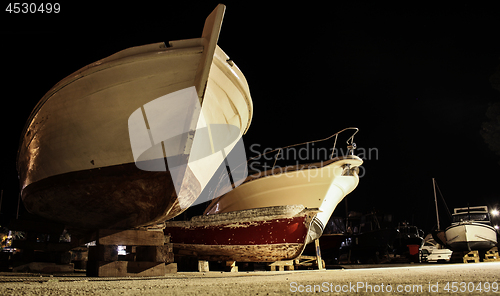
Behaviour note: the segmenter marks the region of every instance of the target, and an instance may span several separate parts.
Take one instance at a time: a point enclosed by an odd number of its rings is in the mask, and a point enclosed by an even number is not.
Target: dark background
[[[449,208],[479,205],[500,207],[499,176],[498,136],[500,92],[494,89],[490,80],[500,63],[499,16],[496,4],[481,4],[471,1],[458,1],[448,5],[422,2],[401,2],[395,5],[371,3],[371,1],[285,3],[229,2],[218,43],[244,73],[249,84],[254,106],[254,117],[248,133],[244,137],[245,145],[260,144],[262,148],[274,148],[326,137],[346,127],[355,126],[361,129],[355,139],[358,147],[378,152],[365,157],[364,172],[357,189],[348,196],[349,210],[368,211],[376,209],[394,215],[396,221],[409,221],[428,231],[436,224],[432,178],[436,179]],[[185,1],[181,3],[157,2],[153,4],[126,2],[116,6],[85,2],[62,4],[60,14],[8,14],[2,6],[0,34],[2,65],[2,78],[0,188],[4,190],[1,225],[15,216],[19,191],[15,160],[21,131],[33,107],[54,84],[81,67],[126,48],[157,42],[200,37],[205,19],[218,3],[210,1]],[[445,214],[444,205],[440,200],[441,224],[449,223]],[[340,205],[334,215],[344,215],[344,206]]]

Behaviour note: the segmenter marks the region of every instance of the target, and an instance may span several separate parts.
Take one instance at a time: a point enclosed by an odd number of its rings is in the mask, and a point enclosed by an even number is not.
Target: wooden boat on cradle
[[[219,33],[225,9],[225,5],[219,5],[206,20],[201,38],[146,45],[126,49],[82,68],[59,82],[41,99],[29,117],[21,138],[17,161],[23,203],[29,212],[66,225],[75,229],[89,229],[108,228],[125,229],[156,224],[178,215],[196,200],[223,160],[218,154],[193,160],[194,150],[214,140],[206,129],[213,125],[233,126],[237,131],[224,147],[226,156],[249,127],[252,115],[252,103],[246,79],[238,68],[217,45]]]
[[[324,140],[335,137],[335,144],[338,135],[345,130],[355,130],[354,134],[348,139],[349,149],[346,155],[329,159],[325,161],[302,165],[298,164],[285,167],[273,167],[268,170],[250,174],[242,184],[211,202],[205,211],[204,216],[196,217],[195,221],[187,222],[166,222],[165,234],[170,233],[175,250],[194,250],[199,258],[210,258],[214,260],[233,260],[245,262],[268,262],[294,259],[300,255],[306,245],[321,236],[326,224],[338,203],[358,185],[358,168],[362,163],[361,159],[353,154],[354,147],[353,138],[358,128],[347,128]],[[272,208],[295,207],[299,205],[312,212],[289,212],[282,218],[277,219],[271,215],[246,219],[242,225],[236,218],[243,214],[265,212]],[[280,153],[297,145],[277,149]],[[222,217],[235,217],[233,222]],[[217,258],[215,250],[222,255]],[[285,244],[277,248],[275,244]],[[214,192],[225,189],[217,188]],[[293,225],[288,222],[294,220]],[[231,239],[238,236],[237,240]]]

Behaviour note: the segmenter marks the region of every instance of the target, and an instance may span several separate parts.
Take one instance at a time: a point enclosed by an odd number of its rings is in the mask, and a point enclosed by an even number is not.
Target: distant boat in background
[[[416,226],[410,225],[406,222],[398,225],[398,233],[393,243],[394,253],[399,255],[404,254],[409,250],[409,245],[419,246],[419,250],[424,242],[424,232]]]
[[[398,233],[397,229],[392,222],[392,215],[373,212],[363,215],[357,212],[350,212],[348,217],[349,221],[349,231],[353,233],[341,244],[342,261],[349,263],[379,263],[384,260],[389,260],[389,253],[393,248],[393,243]]]
[[[421,249],[421,256],[422,262],[446,262],[450,261],[453,251],[449,249],[443,248],[442,245],[435,241],[431,234],[429,234],[425,237],[424,244]]]
[[[454,251],[488,250],[497,244],[497,234],[496,229],[492,226],[487,206],[473,206],[475,207],[454,208],[453,221],[451,225],[446,228],[446,244]]]

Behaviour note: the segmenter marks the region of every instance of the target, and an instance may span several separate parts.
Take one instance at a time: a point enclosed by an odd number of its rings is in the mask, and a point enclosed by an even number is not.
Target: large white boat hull
[[[207,19],[202,38],[169,42],[169,46],[160,43],[130,48],[84,67],[60,81],[39,102],[29,118],[22,137],[18,153],[18,167],[23,201],[28,211],[75,228],[89,229],[104,228],[128,228],[154,224],[174,217],[195,201],[221,163],[221,158],[210,156],[192,162],[190,158],[199,136],[195,129],[213,124],[224,124],[236,127],[242,136],[248,129],[252,115],[252,103],[247,83],[241,71],[216,44],[225,6],[220,5]],[[133,113],[142,109],[146,118],[150,116],[145,107],[149,103],[163,97],[177,94],[191,91],[201,110],[174,103],[164,107],[165,129],[170,129],[170,123],[181,125],[186,133],[179,138],[177,145],[169,145],[169,167],[163,170],[140,170],[141,164],[156,160],[156,156],[137,159],[132,148],[129,119]],[[226,156],[235,144],[236,139],[227,146]],[[180,164],[175,171],[170,167],[171,163]],[[160,160],[164,163],[165,156],[160,156]]]
[[[452,225],[446,228],[446,235],[447,245],[454,251],[486,250],[495,246],[497,242],[497,235],[494,227],[482,223],[470,222],[462,222],[455,225]]]

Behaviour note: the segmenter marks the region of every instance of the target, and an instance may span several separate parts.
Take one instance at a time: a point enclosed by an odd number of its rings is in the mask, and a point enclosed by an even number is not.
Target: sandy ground
[[[484,263],[427,265],[411,265],[400,267],[362,268],[352,268],[324,270],[269,272],[260,271],[231,273],[223,272],[181,272],[163,277],[151,279],[136,278],[114,279],[88,278],[82,275],[50,276],[4,273],[0,274],[0,295],[269,295],[327,293],[350,295],[439,295],[443,294],[478,295],[500,295],[500,262]]]

